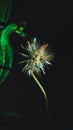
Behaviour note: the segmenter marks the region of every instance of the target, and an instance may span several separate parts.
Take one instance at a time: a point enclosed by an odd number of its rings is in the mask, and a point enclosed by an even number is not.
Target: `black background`
[[[25,40],[14,33],[11,37],[11,42],[13,46],[14,51],[14,55],[13,66],[11,71],[5,82],[1,85],[0,90],[0,110],[3,111],[15,111],[18,113],[17,117],[13,118],[6,117],[1,117],[1,126],[5,126],[9,128],[10,129],[18,128],[23,129],[25,128],[26,130],[31,129],[35,130],[33,129],[46,130],[56,128],[60,129],[60,128],[64,129],[69,128],[69,129],[73,128],[73,93],[72,74],[72,70],[73,62],[72,64],[73,48],[73,20],[71,3],[56,2],[40,1],[26,1],[22,0],[18,1],[15,0],[13,3],[12,10],[10,18],[8,22],[8,24],[14,22],[18,24],[26,20],[26,25],[25,32],[30,35],[31,38],[36,37],[41,41],[44,41],[50,45],[53,51],[55,56],[52,65],[49,70],[46,70],[46,76],[42,75],[39,79],[45,90],[48,96],[49,102],[48,100],[49,106],[49,118],[46,109],[44,97],[39,88],[33,79],[25,74],[22,73],[21,70],[22,67],[17,63],[20,59],[18,58],[20,58],[17,54],[18,51],[20,51],[20,43],[24,43]]]

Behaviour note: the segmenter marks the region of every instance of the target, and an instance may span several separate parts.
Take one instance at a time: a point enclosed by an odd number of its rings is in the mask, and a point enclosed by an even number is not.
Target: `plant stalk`
[[[48,98],[45,91],[43,87],[35,75],[35,74],[32,73],[32,76],[35,81],[38,85],[42,92],[44,96],[46,103],[47,112],[49,113],[48,104]]]

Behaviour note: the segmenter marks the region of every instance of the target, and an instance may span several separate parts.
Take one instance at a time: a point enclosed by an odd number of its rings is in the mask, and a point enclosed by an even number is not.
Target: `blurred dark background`
[[[18,52],[20,51],[20,44],[26,44],[25,40],[19,36],[15,34],[14,33],[11,37],[11,41],[14,51],[14,55],[13,66],[11,71],[9,75],[5,81],[0,87],[0,110],[2,114],[3,110],[5,113],[9,111],[11,111],[16,112],[16,116],[12,117],[4,115],[0,116],[0,124],[1,126],[5,126],[10,129],[15,128],[25,129],[28,130],[29,128],[33,130],[36,129],[43,130],[41,129],[46,130],[54,128],[69,128],[67,129],[73,128],[73,93],[72,89],[73,85],[72,80],[72,75],[73,75],[72,71],[73,61],[72,63],[73,49],[73,23],[72,10],[71,3],[64,3],[60,2],[38,1],[28,1],[21,0],[19,1],[15,0],[13,3],[10,18],[8,22],[8,24],[14,22],[18,24],[18,23],[26,21],[26,24],[25,33],[29,34],[30,38],[37,37],[40,41],[44,41],[50,45],[52,50],[53,50],[55,56],[52,65],[49,70],[46,70],[46,76],[42,75],[39,79],[45,90],[48,96],[49,102],[48,100],[49,106],[49,118],[46,110],[45,101],[40,89],[32,78],[21,72],[22,67],[18,63],[19,60],[21,60],[17,53]]]

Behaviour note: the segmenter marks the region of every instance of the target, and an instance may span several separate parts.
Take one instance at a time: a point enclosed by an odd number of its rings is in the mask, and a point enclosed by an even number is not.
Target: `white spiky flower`
[[[23,47],[24,53],[18,53],[21,54],[24,58],[25,59],[21,61],[18,63],[22,63],[25,64],[22,70],[22,72],[27,72],[29,76],[33,74],[34,73],[39,74],[37,73],[43,72],[44,75],[45,73],[45,67],[47,64],[51,65],[51,62],[53,58],[53,55],[50,51],[49,53],[48,44],[39,45],[39,43],[37,43],[37,39],[35,38],[34,38],[30,41],[32,42],[27,41],[27,47],[25,48],[22,44],[21,47],[22,49]]]
[[[22,67],[22,72],[27,72],[28,75],[33,77],[33,78],[41,90],[44,96],[46,102],[46,106],[48,114],[49,114],[48,107],[48,98],[46,93],[43,87],[35,75],[35,73],[38,74],[42,72],[43,72],[44,75],[45,73],[45,67],[48,63],[50,66],[53,59],[53,53],[50,52],[48,46],[48,44],[39,45],[39,43],[38,43],[36,38],[34,38],[30,41],[32,42],[27,41],[27,47],[23,47],[25,46],[21,45],[21,49],[22,48],[24,52],[18,53],[22,55],[24,59],[18,63],[23,63],[24,65],[23,69]]]

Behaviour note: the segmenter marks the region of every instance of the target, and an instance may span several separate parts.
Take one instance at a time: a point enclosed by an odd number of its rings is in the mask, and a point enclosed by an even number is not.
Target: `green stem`
[[[48,112],[48,98],[44,89],[40,82],[38,80],[36,76],[32,73],[32,76],[34,80],[35,80],[42,92],[44,96],[46,103],[46,107]]]

